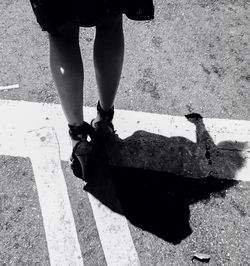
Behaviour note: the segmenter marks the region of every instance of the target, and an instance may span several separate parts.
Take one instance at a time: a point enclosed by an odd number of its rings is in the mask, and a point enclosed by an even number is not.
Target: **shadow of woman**
[[[104,161],[102,156],[97,156],[92,160],[91,175],[84,189],[94,196],[113,211],[123,214],[134,225],[174,244],[178,243],[192,233],[189,223],[190,212],[189,205],[199,201],[208,199],[212,196],[224,197],[227,189],[236,184],[235,173],[243,167],[245,160],[242,154],[247,143],[227,141],[216,145],[207,131],[202,118],[199,114],[190,114],[185,117],[196,126],[196,143],[182,137],[166,137],[142,131],[136,132],[126,140],[114,139],[109,142],[106,150],[109,160],[108,164]]]

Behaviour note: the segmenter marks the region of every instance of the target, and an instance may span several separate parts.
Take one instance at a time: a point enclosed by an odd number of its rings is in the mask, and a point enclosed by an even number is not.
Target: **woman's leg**
[[[119,83],[122,70],[124,55],[124,40],[122,20],[122,15],[113,15],[107,17],[100,22],[96,27],[96,34],[94,44],[94,64],[97,83],[101,108],[106,111],[110,109],[113,106],[115,97]]]
[[[79,27],[69,22],[58,29],[59,35],[55,36],[49,34],[50,52],[50,64],[52,75],[56,85],[63,110],[69,125],[78,125],[82,124],[83,120],[83,83],[84,75],[83,66],[79,44]],[[72,141],[72,145],[76,144],[77,141]]]

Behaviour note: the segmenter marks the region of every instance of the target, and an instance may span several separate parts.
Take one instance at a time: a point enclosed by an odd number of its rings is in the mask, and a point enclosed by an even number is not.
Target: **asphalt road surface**
[[[121,112],[115,124],[123,135],[129,136],[138,129],[157,134],[159,139],[176,147],[181,140],[189,149],[197,148],[191,134],[196,132],[194,127],[190,127],[184,116],[191,113],[198,113],[202,116],[214,143],[221,149],[230,153],[225,157],[223,152],[220,157],[230,160],[228,176],[220,172],[215,178],[193,178],[169,172],[151,171],[140,168],[113,167],[108,174],[103,172],[104,179],[86,185],[83,181],[74,177],[66,159],[70,156],[67,141],[67,129],[60,109],[58,96],[49,69],[49,55],[47,34],[40,30],[27,0],[5,0],[0,2],[0,86],[19,84],[19,88],[0,91],[0,265],[160,265],[202,265],[208,263],[193,256],[198,252],[209,256],[209,265],[250,265],[250,187],[248,167],[250,146],[250,1],[209,1],[205,0],[155,1],[155,20],[148,22],[137,22],[129,20],[124,16],[124,27],[126,51],[123,71],[115,106],[119,110],[133,111],[133,113]],[[94,35],[94,28],[82,28],[80,40],[85,71],[84,106],[95,107],[97,96],[92,58]],[[145,150],[145,163],[157,157],[161,150],[149,149]],[[201,162],[209,154],[196,149],[193,153]],[[32,129],[28,144],[24,145],[23,133]],[[236,179],[236,167],[244,170],[242,179]],[[174,166],[176,161],[185,169],[178,157],[173,157],[169,166]],[[170,135],[169,128],[161,121],[170,121],[173,127]],[[156,136],[147,135],[148,143],[154,143]],[[212,131],[213,122],[221,131]],[[88,113],[90,119],[94,109],[85,109]],[[219,146],[222,140],[227,142],[227,146]],[[22,147],[34,147],[28,152]],[[239,156],[243,150],[245,157]],[[211,156],[212,163],[217,161]],[[40,128],[45,125],[45,132]],[[57,127],[54,132],[51,126]],[[38,134],[45,134],[38,138]]]

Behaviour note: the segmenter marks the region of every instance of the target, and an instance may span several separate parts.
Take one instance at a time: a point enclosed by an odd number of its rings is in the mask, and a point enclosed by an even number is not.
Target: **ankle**
[[[102,111],[103,110],[105,112],[106,112],[110,111],[113,107],[113,105],[111,106],[104,105],[99,101],[98,100],[98,104]]]
[[[85,138],[87,138],[87,133],[88,135],[87,129],[86,127],[87,123],[83,121],[81,124],[78,124],[76,123],[72,125],[73,124],[68,124],[69,130],[69,134],[71,138],[72,142],[72,143],[76,143],[81,140]]]
[[[82,124],[77,126],[68,124],[69,130],[69,134],[71,138],[72,144],[73,146],[77,144],[80,140],[81,141],[87,140],[88,136],[92,139],[93,138],[95,137],[94,130],[89,124],[84,121],[83,120]]]
[[[98,101],[97,108],[97,120],[98,118],[101,119],[105,119],[105,118],[111,121],[113,120],[114,112],[114,105],[113,105],[108,109],[103,109],[101,105],[100,101]]]

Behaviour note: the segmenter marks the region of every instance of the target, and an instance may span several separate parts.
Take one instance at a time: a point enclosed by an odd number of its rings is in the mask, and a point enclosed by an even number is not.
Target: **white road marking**
[[[0,90],[6,90],[15,89],[19,88],[19,84],[15,84],[11,85],[5,86],[0,86]]]
[[[59,105],[51,105],[11,101],[6,101],[4,106],[0,100],[0,111],[9,115],[7,116],[0,116],[0,123],[4,126],[4,130],[0,131],[0,138],[3,140],[0,144],[0,154],[15,156],[30,157],[34,171],[44,223],[50,257],[51,265],[83,265],[80,256],[79,244],[75,232],[75,227],[71,209],[69,205],[67,190],[60,164],[60,157],[67,161],[71,151],[67,132],[68,128]],[[91,203],[99,234],[108,266],[115,265],[121,265],[136,266],[140,265],[139,259],[132,240],[126,219],[123,216],[113,212],[88,193],[89,198]],[[58,151],[59,148],[56,142],[55,134],[48,127],[56,126],[57,131],[57,135],[60,139],[60,155]],[[96,111],[94,108],[87,108],[88,117],[93,117]],[[62,149],[65,155],[62,157]],[[26,136],[28,130],[30,133]],[[25,137],[25,143],[22,141]]]
[[[0,114],[5,114],[0,116],[0,140],[0,154],[27,157],[26,150],[23,141],[23,136],[27,131],[45,126],[50,126],[55,128],[59,143],[61,160],[68,161],[71,151],[68,133],[67,122],[64,116],[60,105],[56,104],[49,104],[20,101],[0,100]],[[138,130],[144,130],[153,133],[159,134],[168,137],[181,136],[190,140],[196,142],[195,126],[182,117],[121,110],[116,110],[114,122],[118,134],[121,138],[125,138],[131,135]],[[246,160],[244,167],[237,172],[235,178],[237,180],[250,181],[250,121],[221,119],[208,119],[204,118],[204,123],[209,133],[213,139],[216,145],[223,141],[234,141],[246,143],[246,148],[242,152]],[[85,120],[90,121],[96,114],[96,108],[85,107],[84,112]]]
[[[31,157],[34,172],[37,183],[48,243],[52,265],[65,265],[65,253],[68,260],[71,256],[76,263],[71,265],[82,265],[82,260],[74,224],[66,187],[59,159],[68,161],[71,151],[67,123],[60,105],[28,102],[20,101],[0,100],[0,154],[14,156]],[[108,265],[139,265],[140,263],[131,238],[126,219],[120,215],[113,213],[90,194],[88,194],[91,203]],[[116,110],[114,122],[118,135],[122,138],[126,138],[139,129],[169,137],[182,136],[196,143],[195,126],[182,117],[120,110]],[[246,143],[245,155],[247,160],[245,166],[238,173],[235,179],[250,181],[250,121],[215,119],[204,119],[204,123],[210,134],[216,144],[222,141],[237,141]],[[96,115],[96,109],[85,107],[84,112],[85,120],[89,121]],[[36,130],[43,127],[55,128],[56,136],[58,137],[59,147],[56,142],[54,134],[50,131]],[[27,131],[31,131],[25,145],[24,141]],[[68,244],[66,252],[63,244],[65,239]],[[26,145],[31,142],[33,148],[27,149]],[[115,256],[116,249],[124,250]],[[63,236],[64,231],[70,233]],[[58,151],[60,146],[60,156]]]
[[[82,266],[83,262],[74,220],[68,195],[63,173],[61,167],[61,162],[59,152],[59,146],[56,138],[56,134],[52,128],[41,128],[28,133],[25,140],[28,153],[31,160],[38,192],[41,209],[48,248],[50,262],[52,266],[60,266],[77,265]]]
[[[119,214],[112,211],[104,205],[97,199],[88,192],[88,195],[92,208],[100,238],[105,256],[106,260],[108,266],[139,266],[140,264],[139,258],[132,240],[130,232],[128,226],[127,221],[125,217]]]

